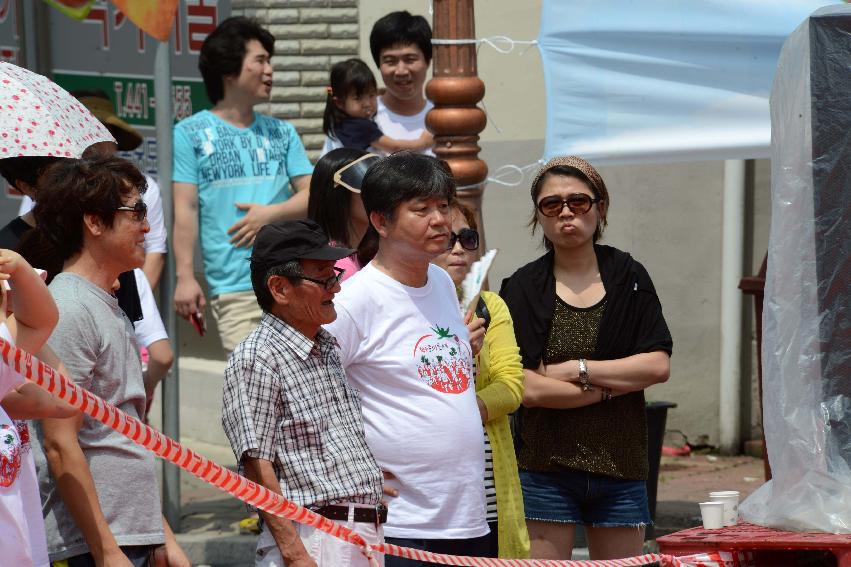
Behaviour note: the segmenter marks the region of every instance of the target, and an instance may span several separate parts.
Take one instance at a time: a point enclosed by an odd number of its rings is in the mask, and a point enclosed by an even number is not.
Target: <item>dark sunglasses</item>
[[[565,199],[555,195],[547,197],[538,202],[537,209],[542,215],[549,217],[556,217],[560,215],[565,205],[574,215],[579,215],[587,213],[591,208],[593,204],[597,203],[601,200],[599,197],[593,198],[584,193],[572,193]]]
[[[136,202],[133,206],[121,206],[114,209],[117,211],[122,211],[129,212],[133,213],[133,220],[137,222],[142,222],[146,219],[147,213],[147,204],[141,200]]]
[[[337,274],[325,279],[317,279],[304,276],[299,276],[300,279],[312,282],[317,284],[323,286],[325,290],[331,290],[341,281],[345,273],[346,270],[335,267],[333,268]]]
[[[452,250],[458,241],[465,250],[476,250],[479,245],[479,235],[476,230],[468,228],[463,228],[457,233],[453,232],[450,234],[448,250]]]

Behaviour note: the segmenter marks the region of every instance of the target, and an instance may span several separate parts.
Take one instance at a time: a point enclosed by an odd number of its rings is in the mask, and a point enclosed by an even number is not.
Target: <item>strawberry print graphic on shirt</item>
[[[17,428],[13,425],[5,423],[0,423],[0,487],[6,488],[12,486],[18,475],[21,463],[21,447],[18,435]]]
[[[420,337],[415,345],[413,354],[416,359],[418,374],[421,381],[440,392],[450,394],[458,394],[466,391],[471,383],[470,377],[472,376],[470,348],[467,343],[451,332],[449,327],[443,328],[436,324],[428,333]]]
[[[13,420],[17,430],[20,442],[21,449],[21,453],[24,454],[28,453],[31,449],[30,444],[30,435],[27,421],[23,420]]]

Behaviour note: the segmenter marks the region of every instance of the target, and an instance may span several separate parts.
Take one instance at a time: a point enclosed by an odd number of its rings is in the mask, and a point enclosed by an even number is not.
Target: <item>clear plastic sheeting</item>
[[[770,101],[772,132],[772,219],[768,253],[763,326],[763,422],[773,479],[758,489],[739,508],[744,521],[785,530],[851,533],[851,318],[851,4],[819,8],[788,38],[781,53]]]

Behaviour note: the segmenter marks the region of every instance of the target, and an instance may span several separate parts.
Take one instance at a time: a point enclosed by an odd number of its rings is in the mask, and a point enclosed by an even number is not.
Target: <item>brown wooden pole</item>
[[[483,243],[484,231],[481,214],[481,204],[488,171],[487,164],[477,156],[480,151],[478,134],[485,129],[487,119],[484,111],[476,106],[485,95],[485,85],[477,75],[477,46],[475,42],[451,44],[441,44],[439,40],[475,40],[474,0],[433,0],[433,37],[437,41],[433,48],[433,77],[426,86],[426,94],[435,106],[426,116],[426,125],[436,138],[434,151],[438,158],[448,163],[454,175],[459,188],[458,197],[475,211]]]
[[[758,378],[760,411],[763,422],[763,431],[762,436],[764,475],[766,481],[771,480],[772,475],[765,436],[764,429],[763,386],[762,363],[761,357],[762,343],[762,320],[764,301],[764,293],[767,268],[767,253],[765,254],[758,276],[743,277],[740,282],[739,287],[745,295],[753,295],[755,300],[756,326],[757,348]]]

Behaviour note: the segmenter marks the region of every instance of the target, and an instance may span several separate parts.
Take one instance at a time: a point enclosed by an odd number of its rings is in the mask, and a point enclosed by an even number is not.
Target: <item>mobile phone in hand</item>
[[[198,334],[202,337],[206,334],[206,323],[202,312],[195,312],[190,316],[190,321],[192,325]]]

